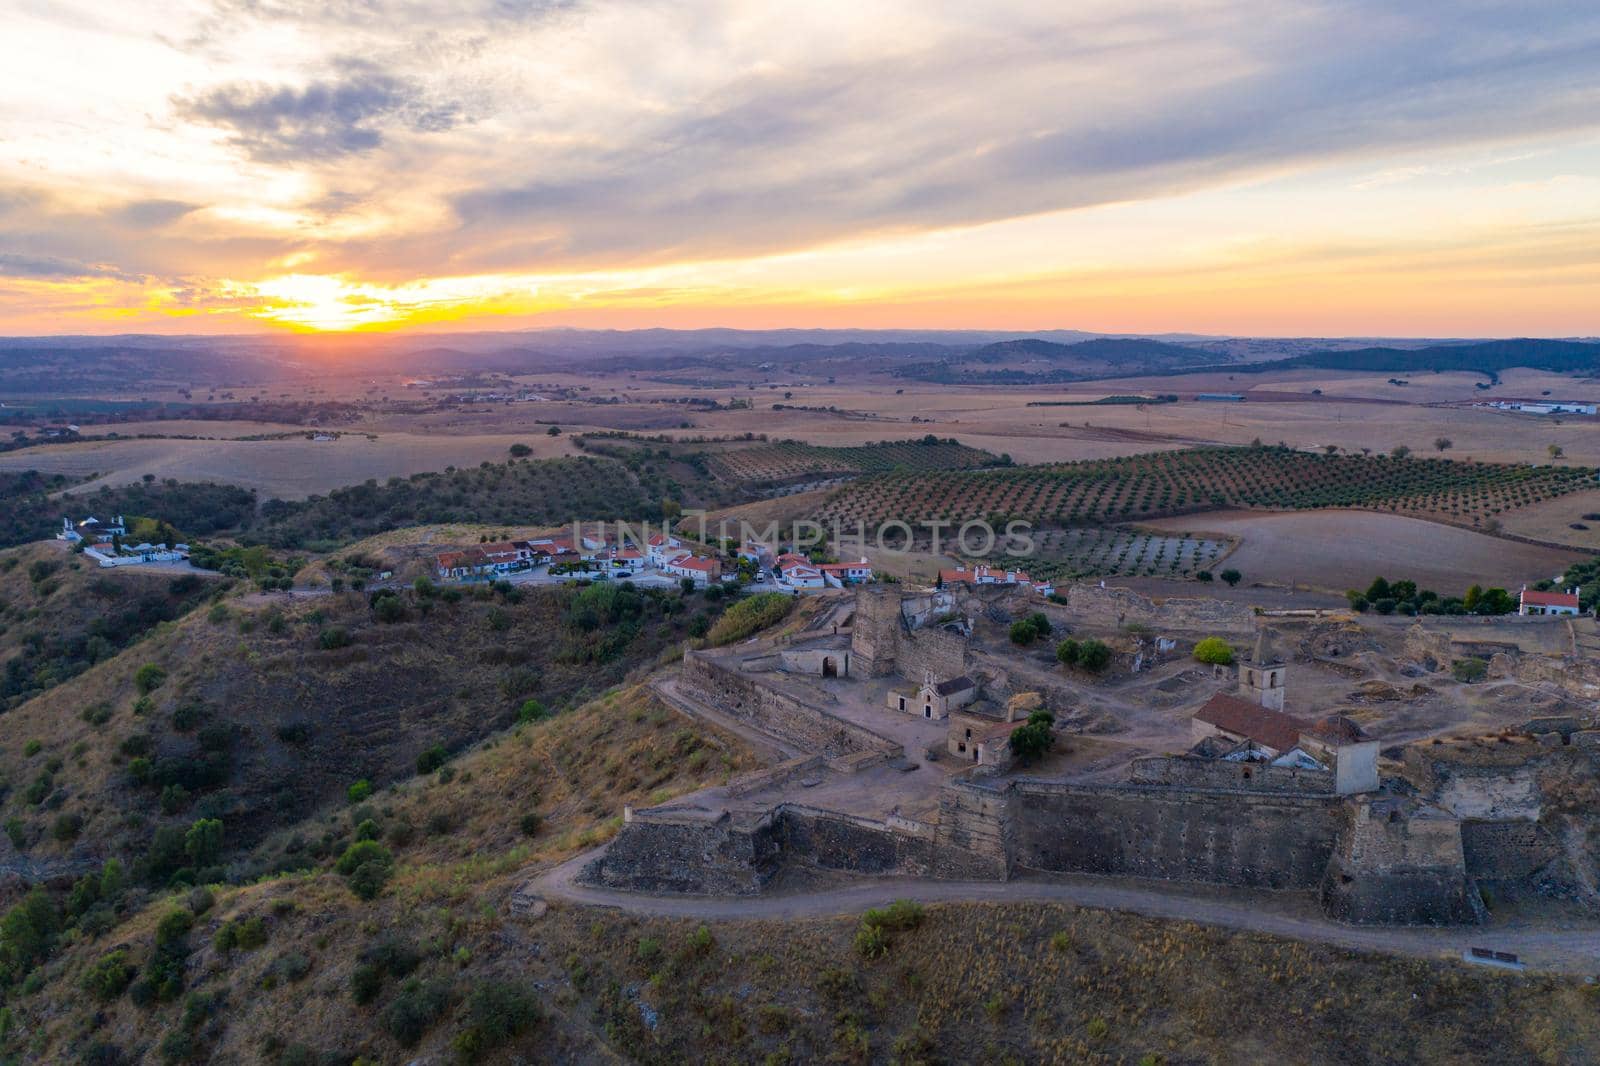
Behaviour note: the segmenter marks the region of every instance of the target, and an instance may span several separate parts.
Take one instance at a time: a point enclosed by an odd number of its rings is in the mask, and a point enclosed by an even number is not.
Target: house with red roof
[[[1574,616],[1580,614],[1580,588],[1576,587],[1564,592],[1549,592],[1531,591],[1525,585],[1520,592],[1518,614],[1522,616],[1551,615],[1561,615]]]
[[[827,584],[823,571],[818,565],[811,563],[809,559],[796,553],[785,553],[776,560],[773,568],[778,574],[780,582],[794,588],[822,588]]]
[[[484,552],[476,547],[463,550],[440,553],[435,558],[436,572],[440,580],[467,580],[492,571],[492,565]]]
[[[663,567],[664,571],[675,576],[688,578],[702,586],[721,579],[721,563],[717,559],[684,554],[668,560]]]
[[[1034,581],[1027,572],[1019,569],[994,568],[984,564],[977,564],[969,569],[962,563],[953,568],[940,570],[938,574],[938,586],[942,588],[954,584],[989,585],[1021,585],[1029,587],[1047,597],[1054,592],[1053,584],[1047,580]]]
[[[858,562],[851,563],[843,562],[821,564],[817,566],[829,586],[836,587],[867,583],[874,579],[874,570],[863,556]]]

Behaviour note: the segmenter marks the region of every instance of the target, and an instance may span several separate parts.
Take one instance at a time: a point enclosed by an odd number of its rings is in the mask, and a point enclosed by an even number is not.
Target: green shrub
[[[361,840],[349,846],[336,863],[336,871],[345,877],[350,888],[362,900],[371,900],[380,894],[393,873],[393,855],[375,840]]]
[[[1231,665],[1234,660],[1233,650],[1227,642],[1217,637],[1208,637],[1198,641],[1193,650],[1193,658],[1198,662],[1216,665]]]
[[[339,626],[334,626],[323,630],[319,635],[319,647],[324,650],[334,650],[346,647],[352,643],[352,639],[347,629]]]
[[[213,945],[220,952],[228,952],[236,949],[246,951],[255,949],[264,945],[268,939],[268,931],[264,918],[260,916],[230,920],[219,928],[213,939]]]
[[[537,812],[530,812],[523,815],[519,821],[520,830],[526,836],[536,836],[542,827],[542,818]]]
[[[382,988],[384,977],[382,969],[371,963],[358,963],[351,972],[350,983],[350,990],[353,1001],[361,1005],[366,1005],[376,999]]]
[[[52,835],[56,840],[65,842],[75,839],[81,832],[84,820],[82,815],[76,812],[65,812],[57,816],[52,827]]]
[[[184,836],[184,851],[196,867],[212,865],[221,853],[223,841],[223,823],[218,819],[198,819],[190,827]]]
[[[1069,638],[1057,644],[1056,655],[1058,661],[1067,666],[1077,665],[1081,652],[1081,645],[1079,641]]]
[[[84,974],[80,982],[82,989],[101,1001],[109,1001],[117,998],[124,992],[137,973],[136,968],[128,962],[126,949],[118,948],[95,962]]]
[[[359,803],[370,797],[373,791],[373,787],[370,781],[364,778],[358,780],[349,786],[347,790],[347,801],[353,804]]]
[[[518,710],[517,723],[522,724],[540,720],[548,716],[548,712],[543,704],[536,699],[527,699]]]
[[[1465,683],[1475,683],[1483,680],[1487,677],[1488,667],[1488,662],[1480,658],[1469,657],[1464,659],[1456,660],[1452,665],[1452,675],[1458,681]]]
[[[182,942],[194,925],[193,913],[184,909],[171,909],[161,918],[156,927],[156,945],[165,946]]]
[[[450,999],[450,985],[441,981],[423,982],[415,977],[405,982],[396,996],[381,1013],[381,1020],[386,1030],[397,1042],[407,1047],[414,1046],[448,1007]]]
[[[1103,671],[1110,663],[1112,656],[1112,651],[1107,645],[1097,639],[1091,639],[1084,642],[1080,647],[1078,661],[1078,667],[1094,674]]]
[[[433,772],[441,767],[449,758],[448,753],[442,745],[436,743],[419,754],[416,760],[416,771],[418,775],[425,775]]]
[[[453,1045],[459,1056],[466,1061],[473,1061],[485,1052],[506,1043],[515,1036],[539,1022],[542,1014],[537,996],[531,987],[521,982],[505,981],[486,981],[477,985],[468,995],[466,1003],[466,1028],[456,1036]]]
[[[857,953],[866,959],[876,959],[887,955],[889,950],[889,935],[881,926],[862,923],[855,937],[854,946]]]
[[[24,744],[23,753],[25,757],[31,757],[39,753],[42,749],[42,741],[35,739],[31,739]]]
[[[780,592],[769,592],[755,595],[739,601],[730,606],[710,629],[706,637],[713,646],[721,646],[744,639],[783,620],[794,606],[794,597]]]
[[[158,688],[166,681],[168,675],[165,669],[155,663],[147,663],[139,668],[134,675],[134,684],[141,695],[146,695]]]

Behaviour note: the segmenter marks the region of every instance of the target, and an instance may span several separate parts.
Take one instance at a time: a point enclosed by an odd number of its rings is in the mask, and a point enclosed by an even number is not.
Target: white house
[[[649,565],[658,568],[663,567],[669,558],[685,553],[680,539],[669,534],[659,532],[649,537],[646,546]]]
[[[147,542],[134,546],[123,545],[119,550],[109,543],[97,544],[86,548],[84,554],[96,560],[100,567],[111,567],[147,563],[181,562],[189,558],[189,546],[185,544],[155,545]]]
[[[1046,596],[1051,595],[1054,591],[1052,583],[1047,580],[1034,581],[1026,571],[994,568],[984,564],[977,564],[970,569],[960,564],[954,568],[939,570],[939,586],[964,583],[978,585],[994,584],[1007,585],[1025,585]]]
[[[1545,592],[1531,591],[1524,586],[1520,592],[1518,614],[1523,616],[1546,615],[1578,615],[1581,609],[1579,596],[1581,588],[1575,587],[1565,592]]]
[[[859,562],[851,563],[842,562],[822,564],[817,567],[822,573],[828,585],[835,587],[842,587],[846,585],[867,583],[873,580],[874,572],[866,558],[862,557]]]
[[[719,560],[694,556],[690,554],[682,554],[668,561],[663,568],[666,572],[675,576],[689,578],[697,584],[703,586],[713,581],[719,581],[721,577],[721,565]]]
[[[793,553],[786,553],[777,559],[774,566],[782,583],[794,588],[825,588],[826,582],[822,570],[803,556]]]
[[[126,527],[121,515],[117,515],[114,521],[103,523],[91,515],[74,526],[69,518],[63,517],[63,527],[56,535],[56,539],[71,542],[103,543],[111,541],[115,537],[126,535]]]

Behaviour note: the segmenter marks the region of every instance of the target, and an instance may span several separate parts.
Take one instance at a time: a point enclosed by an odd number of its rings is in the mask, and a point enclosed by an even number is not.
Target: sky
[[[1576,336],[1600,334],[1600,6],[1590,0],[1501,3],[1490,0],[1080,0],[1046,3],[495,0],[0,0],[0,334],[239,333],[281,330],[706,327],[953,328],[1301,336]]]

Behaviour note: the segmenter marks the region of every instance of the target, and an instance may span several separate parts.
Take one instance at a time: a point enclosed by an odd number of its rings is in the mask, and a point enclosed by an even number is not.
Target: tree
[[[1023,764],[1033,763],[1053,747],[1054,733],[1052,728],[1053,716],[1042,710],[1033,712],[1026,724],[1018,728],[1011,734],[1010,747],[1013,754]]]
[[[1214,665],[1230,665],[1234,660],[1233,650],[1227,642],[1218,637],[1207,637],[1198,642],[1193,651],[1193,656],[1196,661]]]
[[[1031,644],[1039,635],[1030,620],[1019,620],[1011,624],[1009,631],[1010,640],[1016,645],[1023,646]]]
[[[1041,612],[1034,612],[1026,619],[1033,627],[1037,636],[1041,638],[1049,636],[1052,631],[1052,627],[1046,615]]]
[[[1102,672],[1110,663],[1112,656],[1112,651],[1107,645],[1096,639],[1090,639],[1080,646],[1078,665],[1083,669],[1092,673]]]
[[[1235,569],[1230,568],[1222,571],[1219,576],[1230,588],[1236,586],[1242,578],[1240,572]]]
[[[1564,452],[1563,448],[1554,444],[1547,446],[1547,453],[1552,461],[1560,459],[1564,457]]]
[[[513,443],[508,450],[510,455],[515,458],[524,458],[532,454],[532,448],[526,444],[522,443]]]
[[[134,682],[141,695],[146,695],[163,684],[167,677],[167,672],[159,665],[152,663],[147,663],[139,668],[134,675]]]
[[[1449,438],[1441,436],[1434,440],[1434,445],[1437,451],[1443,452],[1453,447],[1453,441]]]
[[[1380,576],[1375,578],[1366,591],[1365,596],[1368,601],[1374,601],[1387,598],[1391,595],[1391,587],[1385,578]]]
[[[220,854],[223,840],[223,824],[220,819],[197,819],[184,836],[184,851],[194,866],[200,868],[213,865]]]
[[[554,437],[560,435],[561,431],[559,426],[552,425],[546,432],[548,436]]]
[[[1214,578],[1212,572],[1209,570],[1201,570],[1196,573],[1196,579],[1202,582],[1212,582]]]
[[[1070,666],[1076,665],[1079,659],[1081,651],[1080,641],[1069,638],[1059,643],[1056,650],[1056,657],[1063,665]]]
[[[1405,445],[1398,445],[1390,450],[1391,457],[1398,460],[1407,458],[1411,453],[1411,449]]]
[[[1480,585],[1474,584],[1468,588],[1462,599],[1462,606],[1467,613],[1477,613],[1476,609],[1483,594],[1483,590]]]

